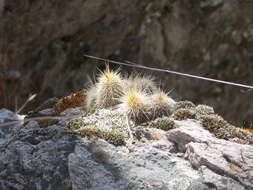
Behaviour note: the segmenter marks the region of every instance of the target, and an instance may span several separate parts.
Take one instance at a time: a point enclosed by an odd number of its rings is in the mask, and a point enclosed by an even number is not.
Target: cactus
[[[96,103],[96,107],[99,108],[105,108],[114,106],[120,103],[120,98],[124,93],[124,83],[118,71],[113,71],[108,68],[110,67],[107,67],[105,71],[101,73],[98,79],[98,83],[96,85],[97,90],[95,95],[96,99],[95,101]]]
[[[137,76],[132,75],[126,79],[126,83],[129,89],[133,88],[140,92],[143,92],[147,94],[151,94],[157,89],[156,84],[154,80],[155,79],[150,76],[145,76],[135,75]]]
[[[139,92],[135,89],[130,89],[129,91],[125,93],[125,94],[121,99],[122,103],[120,106],[122,109],[127,115],[129,119],[133,120],[136,124],[142,123],[149,120],[148,116],[150,115],[148,112],[148,107],[147,102],[148,102],[146,94],[142,92]]]
[[[171,114],[176,103],[173,99],[169,97],[166,93],[160,90],[158,90],[150,97],[150,101],[149,106],[150,112],[152,115],[150,116],[154,119],[159,118],[157,117],[167,116]]]

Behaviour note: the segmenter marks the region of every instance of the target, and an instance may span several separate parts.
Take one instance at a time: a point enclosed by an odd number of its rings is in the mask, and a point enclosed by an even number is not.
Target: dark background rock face
[[[149,66],[169,69],[214,78],[248,84],[252,84],[253,78],[253,2],[249,0],[174,0],[148,1],[131,0],[127,1],[107,0],[86,0],[60,1],[32,0],[14,1],[0,0],[0,71],[17,70],[22,74],[20,79],[12,81],[2,81],[0,85],[1,93],[0,105],[14,109],[14,100],[18,98],[19,106],[32,93],[40,93],[33,107],[53,96],[62,96],[87,86],[88,77],[96,72],[96,67],[100,67],[103,63],[84,58],[83,53],[120,60],[127,60]],[[175,88],[172,95],[175,99],[188,99],[198,103],[204,103],[212,106],[227,119],[231,120],[240,125],[245,121],[250,123],[253,114],[252,91],[246,92],[239,88],[166,74],[152,72],[167,90]]]

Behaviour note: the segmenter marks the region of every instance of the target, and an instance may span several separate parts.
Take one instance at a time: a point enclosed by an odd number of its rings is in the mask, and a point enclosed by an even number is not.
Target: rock
[[[203,0],[205,1],[201,1],[200,6],[203,8],[210,6],[211,7],[215,7],[220,5],[225,1],[223,0]]]
[[[19,115],[8,110],[3,108],[4,109],[0,109],[0,124],[3,123],[9,122],[16,121],[24,119],[24,116]],[[16,123],[18,124],[6,126],[4,127],[0,127],[0,141],[1,139],[2,138],[7,138],[5,137],[12,133],[12,131],[21,127],[22,125],[20,123]]]
[[[1,17],[4,9],[5,1],[6,0],[0,0],[0,19]]]
[[[86,189],[103,189],[107,190],[112,189],[119,189],[120,183],[117,184],[115,178],[111,172],[107,171],[107,169],[102,165],[98,163],[92,158],[93,154],[90,153],[85,147],[77,146],[75,148],[75,152],[71,153],[68,158],[69,158],[68,165],[69,169],[70,179],[72,182],[72,186],[73,190],[77,190],[85,188]],[[95,179],[100,179],[99,181]]]
[[[209,133],[207,130],[203,129],[199,123],[195,123],[192,121],[186,121],[180,122],[179,120],[178,124],[179,128],[171,130],[168,135],[168,139],[176,143],[179,151],[185,152],[185,156],[195,168],[200,169],[204,166],[216,173],[233,179],[230,184],[228,180],[224,180],[227,182],[222,186],[233,186],[234,180],[238,181],[246,187],[253,188],[253,177],[252,173],[253,167],[253,162],[252,158],[253,150],[253,145],[243,145],[236,143],[220,139],[215,138],[213,134]]]
[[[205,166],[201,166],[200,169],[201,172],[205,182],[210,184],[214,184],[221,189],[236,189],[245,190],[246,188],[241,185],[236,181],[231,178],[216,174],[216,173],[209,169]]]
[[[39,122],[31,121],[20,130],[15,131],[4,139],[6,143],[0,145],[0,189],[28,189],[77,190],[82,189],[111,190],[140,189],[151,190],[155,189],[184,190],[229,189],[235,188],[239,190],[252,189],[253,145],[243,145],[217,138],[203,127],[199,121],[189,120],[175,121],[174,127],[167,131],[145,126],[131,126],[134,135],[139,134],[140,139],[131,144],[120,146],[115,146],[104,140],[95,136],[87,138],[69,132],[68,120],[60,120],[57,124],[41,127]],[[114,122],[125,125],[125,118],[118,109],[109,110],[104,109],[98,111],[91,115],[83,117],[82,127],[85,127],[87,121],[97,123],[97,127],[110,128]],[[3,109],[0,116],[5,121],[11,118],[16,114]],[[69,116],[73,115],[79,117],[78,108],[65,110],[62,114]],[[163,135],[156,139],[146,137],[159,131]]]
[[[0,123],[5,123],[5,122],[18,120],[20,117],[16,114],[9,110],[3,108],[1,109],[0,110]]]
[[[66,136],[61,138],[60,137],[48,138],[51,135],[36,135],[29,135],[22,137],[16,139],[9,143],[8,147],[1,147],[1,153],[0,155],[1,159],[0,163],[1,169],[0,177],[1,185],[1,189],[5,189],[7,190],[12,188],[23,189],[70,189],[71,185],[67,179],[69,177],[67,165],[67,155],[73,151],[73,142],[67,140]],[[22,178],[23,180],[18,179]]]

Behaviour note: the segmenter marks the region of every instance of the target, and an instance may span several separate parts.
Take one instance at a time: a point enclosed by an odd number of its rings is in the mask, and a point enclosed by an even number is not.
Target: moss
[[[115,146],[124,145],[125,143],[125,139],[124,135],[119,132],[116,130],[103,130],[99,128],[96,126],[87,126],[89,127],[85,127],[77,131],[83,137],[93,137],[93,136],[101,138],[107,141],[112,144],[117,145]]]
[[[117,146],[124,145],[125,145],[125,139],[124,135],[120,133],[116,130],[112,130],[110,131],[104,132],[103,137],[105,140]]]
[[[237,138],[243,141],[238,141],[239,143],[242,142],[249,144],[252,144],[253,142],[253,135],[249,134],[251,133],[246,132],[239,128],[237,128],[234,126],[233,126],[230,124],[220,116],[216,115],[205,115],[201,117],[201,119],[202,125],[211,132],[218,138],[226,139],[227,140]]]
[[[78,117],[80,118],[75,118],[70,120],[68,123],[67,127],[72,130],[75,130],[88,125],[91,125],[92,123],[85,122],[83,119],[84,118]]]
[[[87,122],[83,120],[83,118],[79,117],[81,118],[75,118],[70,120],[68,124],[68,128],[71,129],[67,132],[73,132],[74,134],[78,134],[83,137],[93,137],[93,136],[101,138],[107,141],[112,144],[117,145],[124,145],[125,143],[125,139],[124,135],[120,132],[120,129],[123,127],[114,125],[111,128],[111,130],[99,128],[96,124]]]
[[[178,102],[177,102],[175,106],[175,110],[177,110],[182,108],[189,109],[194,108],[197,106],[195,104],[189,101],[180,101]]]
[[[247,132],[246,132],[239,128],[235,127],[231,125],[229,128],[228,128],[231,134],[232,138],[236,138],[236,137],[242,140],[244,141],[242,142],[247,142],[247,144],[253,144],[253,135]]]
[[[122,126],[115,124],[113,124],[110,128],[113,130],[121,130],[122,128]]]
[[[148,125],[149,127],[154,128],[161,129],[167,131],[171,129],[175,128],[175,123],[173,119],[166,117],[161,117],[163,118],[158,118],[153,121],[149,122]]]
[[[179,109],[174,112],[172,117],[176,120],[181,120],[192,119],[196,119],[196,112],[190,109],[181,108]]]
[[[202,114],[214,114],[215,113],[213,108],[209,106],[205,105],[198,105],[196,108],[197,111]]]
[[[219,138],[223,138],[228,139],[232,137],[228,131],[229,123],[222,118],[223,117],[216,115],[208,116],[204,115],[206,116],[202,116],[201,119],[202,125],[207,129],[213,133],[214,133],[215,136]]]
[[[94,107],[89,107],[91,108],[87,109],[84,110],[87,115],[89,115],[94,114],[97,110],[97,108],[94,104]]]

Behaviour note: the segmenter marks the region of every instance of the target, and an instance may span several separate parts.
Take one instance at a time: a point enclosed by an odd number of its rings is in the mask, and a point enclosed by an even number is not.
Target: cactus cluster
[[[222,138],[228,140],[232,140],[239,143],[249,144],[253,144],[253,135],[252,129],[242,129],[234,127],[221,117],[222,116],[217,115],[212,107],[205,105],[196,105],[189,101],[182,101],[176,102],[160,89],[156,85],[152,77],[136,75],[136,76],[123,77],[120,73],[121,72],[110,70],[108,66],[98,77],[97,82],[91,87],[87,91],[84,105],[84,109],[87,113],[92,112],[98,109],[113,107],[120,110],[124,114],[132,121],[136,124],[146,123],[148,127],[161,129],[167,131],[176,127],[175,120],[179,120],[194,119],[200,121],[203,127],[210,131],[218,138]],[[85,122],[80,118],[78,119],[72,119],[69,123],[69,129],[83,136],[87,137],[96,136],[105,140],[115,145],[124,145],[129,134],[122,133],[115,124],[110,130],[106,129],[100,128],[93,123]]]
[[[128,77],[122,77],[119,71],[110,70],[108,66],[105,71],[101,72],[98,78],[98,80],[87,92],[85,104],[85,110],[88,112],[98,109],[112,107],[117,105],[126,113],[128,117],[136,123],[140,123],[155,119],[156,118],[170,115],[174,106],[176,102],[171,98],[166,93],[159,89],[157,87],[154,81],[154,79],[148,76],[132,75]]]

